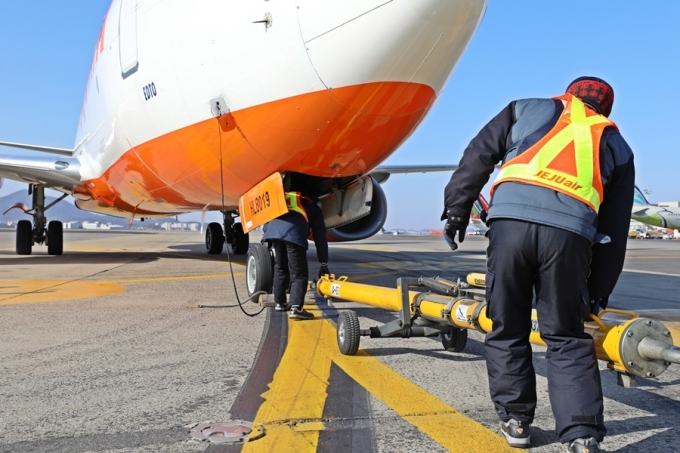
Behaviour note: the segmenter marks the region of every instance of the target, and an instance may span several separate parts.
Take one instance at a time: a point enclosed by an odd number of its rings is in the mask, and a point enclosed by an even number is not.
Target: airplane
[[[646,224],[658,227],[672,229],[680,229],[680,208],[666,207],[661,207],[650,204],[640,189],[636,185],[634,195],[634,202],[631,216],[633,219]]]
[[[489,205],[485,197],[480,193],[477,200],[473,204],[471,212],[470,222],[474,227],[485,229],[486,227],[486,220],[487,214],[489,210]]]
[[[31,255],[34,244],[46,244],[49,255],[63,254],[62,222],[47,221],[46,212],[55,203],[71,195],[80,209],[127,218],[165,217],[192,212],[222,211],[225,224],[211,223],[206,230],[207,253],[221,253],[226,240],[234,254],[247,253],[251,224],[247,229],[238,203],[273,176],[285,190],[310,183],[324,201],[324,214],[331,241],[352,241],[372,236],[382,229],[387,213],[386,197],[380,186],[393,173],[456,170],[454,165],[378,166],[412,134],[437,99],[485,13],[488,0],[302,0],[254,1],[113,0],[105,17],[95,48],[73,149],[1,141],[0,145],[46,153],[42,156],[0,156],[0,177],[28,183],[33,206],[14,205],[34,218],[17,223],[16,254]],[[45,206],[46,187],[64,193],[57,201]]]

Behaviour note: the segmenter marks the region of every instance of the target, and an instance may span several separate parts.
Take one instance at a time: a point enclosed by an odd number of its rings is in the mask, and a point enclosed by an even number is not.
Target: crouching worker
[[[313,319],[314,315],[303,308],[305,295],[308,287],[309,269],[306,255],[309,233],[312,232],[320,265],[319,276],[330,273],[327,266],[328,260],[328,252],[327,233],[319,201],[316,197],[298,192],[286,192],[285,197],[289,212],[269,222],[265,227],[262,242],[271,242],[275,253],[275,264],[273,286],[276,311],[290,311],[290,319],[304,320]],[[287,282],[290,281],[290,306],[286,301]]]

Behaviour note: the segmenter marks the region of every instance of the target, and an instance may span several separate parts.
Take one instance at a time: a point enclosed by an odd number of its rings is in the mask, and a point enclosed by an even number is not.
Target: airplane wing
[[[458,165],[418,165],[414,166],[408,165],[394,165],[390,166],[379,166],[369,173],[377,182],[381,184],[387,181],[391,174],[418,173],[436,172],[445,171],[454,171],[458,169]]]
[[[73,156],[74,150],[62,148],[41,146],[35,145],[6,142],[0,141],[0,145],[3,146],[24,149],[34,151],[43,152],[71,157]]]
[[[645,207],[643,208],[632,212],[632,216],[643,217],[647,215],[647,211],[649,210],[649,207]]]
[[[48,187],[55,188],[62,188],[70,191],[77,186],[82,185],[80,181],[80,164],[77,158],[56,156],[29,156],[25,157],[19,156],[0,156],[0,178],[5,178],[31,184],[42,184]]]

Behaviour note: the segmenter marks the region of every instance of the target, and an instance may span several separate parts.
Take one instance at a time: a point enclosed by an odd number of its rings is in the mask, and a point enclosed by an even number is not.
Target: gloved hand
[[[608,304],[608,297],[606,298],[602,298],[590,299],[587,304],[582,304],[581,310],[583,318],[585,322],[591,321],[590,314],[598,315],[600,311],[605,309]]]
[[[486,210],[482,210],[480,214],[480,219],[485,225],[489,225],[487,223],[488,214]]]
[[[443,232],[446,241],[454,252],[458,247],[455,241],[456,233],[458,236],[458,240],[461,244],[464,241],[466,229],[469,223],[469,216],[459,216],[449,213],[448,219]]]
[[[321,264],[318,275],[318,278],[320,278],[324,275],[330,275],[330,272],[328,268],[327,264]]]
[[[588,322],[591,321],[591,313],[596,315],[599,311],[599,306],[596,300],[590,300],[588,304],[584,303],[581,306],[581,312],[584,322]]]

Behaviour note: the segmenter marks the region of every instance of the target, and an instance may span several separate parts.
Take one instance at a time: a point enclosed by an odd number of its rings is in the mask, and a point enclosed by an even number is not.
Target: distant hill
[[[82,222],[87,221],[109,223],[128,227],[129,219],[119,218],[81,210],[74,205],[70,196],[49,209],[46,213],[47,220],[58,220],[63,222],[78,221]],[[5,215],[2,215],[8,208],[16,203],[23,203],[30,209],[32,206],[32,196],[28,194],[27,190],[22,190],[0,197],[0,222],[24,220],[31,220],[32,216],[25,214],[21,209],[13,209]],[[149,222],[142,223],[138,220],[134,221],[136,226],[143,226],[150,225],[156,222],[175,221],[174,217],[163,219],[153,219]],[[46,205],[48,205],[58,197],[46,195]]]

